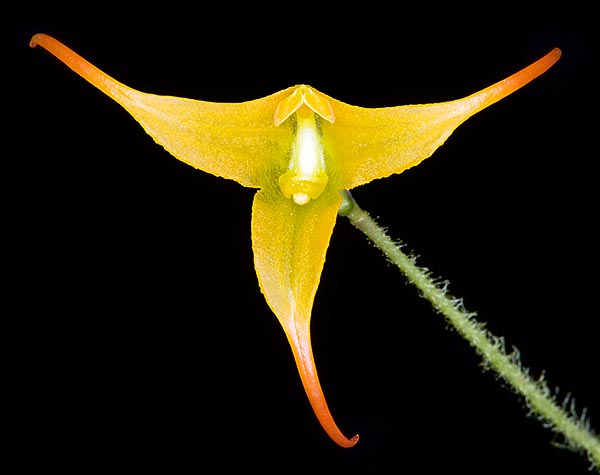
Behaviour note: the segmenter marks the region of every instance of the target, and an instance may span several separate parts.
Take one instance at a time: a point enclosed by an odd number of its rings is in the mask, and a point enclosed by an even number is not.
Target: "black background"
[[[543,371],[560,400],[572,392],[579,410],[586,406],[594,428],[600,420],[598,333],[597,126],[591,14],[572,2],[559,8],[483,4],[470,9],[425,4],[409,7],[373,1],[360,4],[163,3],[139,5],[124,2],[65,4],[29,2],[18,11],[15,31],[18,147],[8,157],[24,165],[23,184],[28,299],[22,307],[31,346],[35,424],[31,434],[52,456],[32,451],[47,467],[76,467],[80,474],[102,466],[179,473],[228,472],[235,467],[267,473],[363,474],[422,473],[503,474],[538,473],[585,474],[590,466],[584,457],[552,445],[560,440],[528,414],[521,400],[481,367],[479,357],[344,217],[336,225],[312,316],[313,347],[324,391],[339,427],[349,436],[360,432],[361,440],[353,449],[340,449],[322,432],[304,394],[283,332],[261,296],[253,269],[250,239],[250,208],[254,191],[196,170],[174,159],[152,141],[124,110],[40,48],[28,48],[29,37],[40,31],[54,36],[119,81],[146,92],[225,102],[259,98],[294,84],[306,83],[344,102],[369,107],[445,101],[463,97],[509,75],[559,46],[564,57],[548,73],[464,123],[432,157],[410,171],[355,189],[355,199],[420,257],[418,262],[452,283],[450,288],[493,332],[521,350],[522,360],[536,377]]]

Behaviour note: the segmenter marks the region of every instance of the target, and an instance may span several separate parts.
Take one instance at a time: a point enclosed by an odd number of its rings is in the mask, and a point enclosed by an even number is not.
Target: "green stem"
[[[600,440],[593,432],[588,421],[583,417],[578,417],[569,399],[559,406],[543,378],[534,380],[520,363],[517,350],[510,354],[506,352],[503,340],[493,335],[474,319],[474,314],[463,309],[461,300],[449,296],[446,290],[447,283],[442,284],[432,278],[426,270],[417,266],[414,260],[402,251],[400,245],[388,237],[382,228],[363,210],[359,207],[348,191],[342,192],[343,201],[339,211],[339,215],[348,217],[351,223],[368,237],[401,271],[412,284],[416,286],[438,311],[442,313],[453,327],[474,347],[484,360],[485,366],[492,369],[524,398],[531,411],[537,415],[547,427],[564,436],[567,446],[574,450],[587,453],[588,458],[596,469],[600,468]]]

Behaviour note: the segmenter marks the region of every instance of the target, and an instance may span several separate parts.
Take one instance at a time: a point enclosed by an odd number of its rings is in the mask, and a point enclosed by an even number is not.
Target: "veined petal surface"
[[[255,265],[261,289],[270,307],[282,325],[292,349],[302,382],[314,411],[323,427],[333,440],[343,447],[351,447],[357,442],[358,436],[348,440],[339,430],[330,413],[317,376],[310,339],[310,323],[312,307],[325,260],[326,252],[336,219],[341,199],[339,193],[328,188],[318,199],[300,207],[277,190],[264,189],[256,193],[252,214],[252,237]]]
[[[143,127],[152,138],[178,159],[194,167],[214,175],[234,180],[247,187],[261,187],[273,178],[274,170],[286,169],[293,136],[291,124],[274,127],[274,112],[279,102],[291,92],[292,88],[255,100],[239,103],[219,103],[144,93],[133,89],[113,79],[52,37],[40,33],[32,38],[31,46],[39,45],[43,47],[88,81],[124,107]]]
[[[342,175],[338,185],[340,189],[349,189],[395,173],[400,173],[427,158],[440,146],[460,124],[476,113],[505,97],[546,71],[561,57],[560,49],[554,49],[537,61],[509,77],[468,97],[450,102],[382,108],[363,108],[346,104],[330,97],[335,115],[335,123],[322,122],[323,144],[336,168]]]

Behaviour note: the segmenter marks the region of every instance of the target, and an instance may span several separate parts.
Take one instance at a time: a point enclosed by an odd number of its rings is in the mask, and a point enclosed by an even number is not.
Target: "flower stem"
[[[507,354],[503,340],[491,334],[482,324],[474,319],[475,314],[466,311],[462,305],[462,301],[449,295],[446,290],[447,282],[441,282],[432,278],[427,270],[417,266],[414,259],[402,251],[401,245],[391,239],[369,214],[360,208],[348,191],[342,192],[343,201],[339,211],[339,215],[348,217],[352,225],[362,231],[406,277],[408,281],[417,287],[425,298],[430,301],[434,308],[444,315],[449,323],[473,346],[484,360],[484,366],[492,369],[518,393],[522,395],[529,408],[543,423],[547,427],[564,437],[567,447],[579,452],[585,452],[595,469],[600,468],[600,440],[592,431],[584,411],[582,416],[576,415],[573,401],[569,398],[561,404],[557,403],[543,377],[536,380],[531,377],[527,369],[520,364],[518,351]]]

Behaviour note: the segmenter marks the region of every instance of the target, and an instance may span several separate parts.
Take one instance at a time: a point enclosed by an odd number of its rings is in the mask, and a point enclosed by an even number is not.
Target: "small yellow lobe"
[[[330,101],[322,94],[305,85],[300,85],[288,96],[279,103],[274,114],[274,122],[277,127],[286,120],[303,105],[305,105],[322,118],[332,123],[335,123],[335,116]]]

